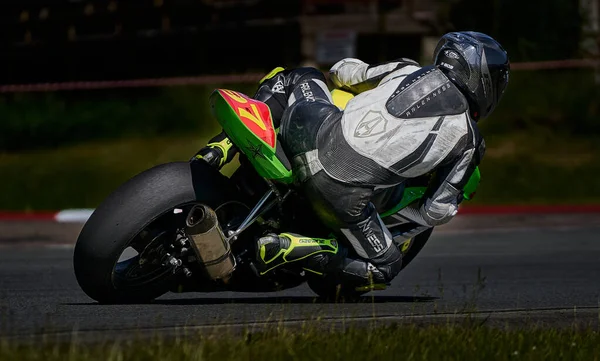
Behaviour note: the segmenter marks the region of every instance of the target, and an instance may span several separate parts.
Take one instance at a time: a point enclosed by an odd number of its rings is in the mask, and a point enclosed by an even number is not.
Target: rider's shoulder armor
[[[386,108],[389,113],[395,117],[407,119],[454,115],[464,113],[468,108],[468,104],[466,99],[456,86],[450,81],[446,75],[434,66],[429,66],[420,69],[404,78],[386,102]]]

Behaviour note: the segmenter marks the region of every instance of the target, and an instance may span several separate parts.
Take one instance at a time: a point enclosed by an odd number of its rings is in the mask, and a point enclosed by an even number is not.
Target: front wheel
[[[415,258],[418,254],[423,248],[429,239],[434,229],[435,228],[431,228],[423,232],[406,242],[400,245],[401,250],[403,254],[402,270],[409,265]]]
[[[185,213],[193,204],[202,203],[215,207],[226,201],[235,194],[227,178],[203,162],[176,162],[160,165],[145,171],[132,178],[107,197],[101,205],[96,209],[83,228],[76,243],[73,260],[76,278],[83,291],[91,298],[102,303],[120,303],[147,302],[167,292],[173,281],[173,268],[165,263],[167,251],[165,247],[175,236],[178,220],[183,221]],[[124,261],[119,261],[126,250],[137,254]]]

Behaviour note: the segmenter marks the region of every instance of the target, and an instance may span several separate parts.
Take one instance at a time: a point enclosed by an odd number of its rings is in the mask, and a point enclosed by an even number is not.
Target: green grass
[[[292,329],[280,328],[260,333],[248,332],[236,335],[221,334],[164,339],[158,337],[152,340],[111,341],[95,343],[70,342],[61,344],[41,343],[22,345],[0,341],[0,360],[85,361],[157,360],[170,361],[190,360],[241,361],[249,360],[287,361],[412,360],[579,360],[591,361],[600,359],[600,334],[595,331],[586,331],[543,329],[507,329],[484,327],[443,325],[422,327],[405,325],[393,325],[379,328],[352,328],[345,330]]]
[[[139,172],[159,164],[174,161],[187,161],[206,143],[206,139],[191,136],[175,137],[177,136],[140,139],[126,139],[107,142],[95,142],[51,150],[0,154],[0,208],[11,210],[54,210],[75,207],[95,207],[111,192],[121,184]],[[231,170],[231,165],[224,170]]]
[[[211,114],[208,102],[209,96],[214,89],[220,87],[238,89],[252,93],[255,86],[251,84],[216,84],[204,86],[186,86],[157,88],[111,89],[82,91],[0,94],[0,151],[21,151],[79,144],[96,140],[121,139],[133,137],[151,137],[194,133],[205,135],[218,130],[218,125]]]
[[[508,135],[486,137],[487,150],[481,165],[482,179],[477,195],[472,203],[485,204],[587,204],[600,203],[600,184],[597,180],[600,173],[600,143],[597,137],[571,137],[542,128]]]
[[[186,135],[119,140],[89,143],[50,150],[0,154],[0,209],[27,210],[50,210],[75,207],[95,207],[113,190],[132,176],[157,164],[188,159],[206,143],[205,138]],[[565,138],[542,130],[505,136],[486,136],[488,150],[481,165],[482,183],[472,204],[593,203],[600,203],[600,183],[596,180],[600,172],[600,143],[593,138]],[[230,172],[236,165],[230,166],[225,171]]]

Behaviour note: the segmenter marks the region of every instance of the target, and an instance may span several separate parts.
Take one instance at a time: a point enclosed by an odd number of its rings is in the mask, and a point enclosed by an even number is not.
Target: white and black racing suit
[[[302,183],[303,188],[321,218],[341,231],[353,250],[341,258],[322,254],[311,261],[326,271],[339,270],[341,275],[361,283],[371,274],[377,282],[389,283],[401,270],[401,253],[379,216],[373,203],[374,194],[399,186],[408,179],[436,172],[423,202],[400,212],[398,216],[414,222],[414,229],[407,235],[412,236],[429,228],[446,223],[456,214],[462,195],[462,190],[483,155],[485,146],[476,124],[470,116],[467,100],[445,74],[433,66],[421,67],[414,61],[403,59],[373,66],[356,59],[344,59],[333,66],[330,75],[335,87],[357,93],[343,111],[334,105],[323,74],[315,68],[300,68],[283,71],[262,84],[255,97],[270,105],[276,124],[281,120],[280,134],[283,147]]]

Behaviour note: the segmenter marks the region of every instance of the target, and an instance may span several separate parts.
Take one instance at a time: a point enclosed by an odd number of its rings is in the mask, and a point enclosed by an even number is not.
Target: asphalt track
[[[600,216],[530,216],[526,223],[522,215],[500,222],[496,216],[470,218],[469,226],[461,225],[436,231],[419,257],[396,279],[388,290],[372,293],[356,304],[320,303],[306,286],[273,294],[220,293],[216,294],[194,293],[164,296],[148,305],[97,305],[79,289],[72,271],[72,256],[73,230],[62,238],[55,234],[51,243],[39,232],[29,235],[29,243],[21,236],[10,238],[5,227],[0,228],[0,335],[12,338],[21,338],[36,334],[71,335],[75,332],[93,337],[113,337],[147,331],[169,333],[184,327],[195,329],[212,328],[213,324],[223,327],[261,327],[270,322],[277,323],[300,324],[307,320],[333,323],[372,322],[419,322],[455,319],[465,314],[475,315],[480,321],[520,325],[534,323],[550,326],[568,326],[574,322],[599,328],[600,312]]]

